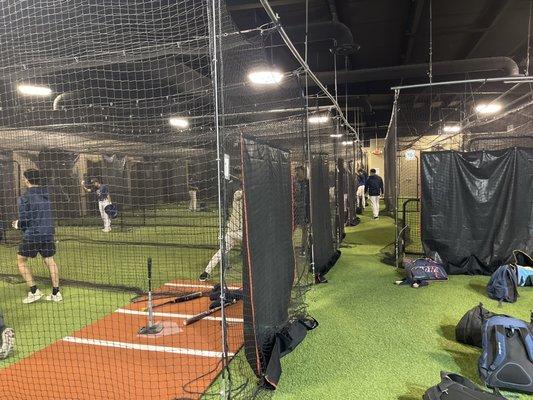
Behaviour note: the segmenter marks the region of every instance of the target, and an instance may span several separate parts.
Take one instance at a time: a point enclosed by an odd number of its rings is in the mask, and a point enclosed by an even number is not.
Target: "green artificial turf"
[[[67,287],[61,288],[65,301],[58,303],[47,302],[43,300],[29,305],[22,304],[22,300],[28,290],[24,284],[11,284],[0,281],[0,309],[3,314],[6,325],[14,328],[16,336],[16,349],[14,355],[0,362],[0,368],[6,367],[64,337],[96,320],[108,315],[122,305],[127,304],[132,297],[131,293],[123,293],[107,291],[100,291],[81,288]],[[43,291],[48,295],[50,288],[42,286]]]
[[[273,399],[342,399],[411,400],[420,399],[427,388],[438,383],[440,370],[457,372],[479,383],[477,368],[479,349],[457,343],[454,338],[455,325],[466,311],[481,302],[489,309],[528,320],[533,302],[533,288],[521,288],[519,301],[499,308],[496,302],[485,297],[485,287],[489,278],[481,276],[452,276],[448,282],[432,284],[428,287],[417,289],[392,284],[401,275],[391,267],[380,262],[379,250],[394,240],[394,230],[391,218],[382,217],[377,222],[364,215],[359,226],[347,229],[347,236],[340,260],[327,276],[330,283],[313,287],[307,297],[310,314],[321,323],[295,351],[283,359],[283,375]],[[524,399],[533,397],[510,394],[509,399]]]

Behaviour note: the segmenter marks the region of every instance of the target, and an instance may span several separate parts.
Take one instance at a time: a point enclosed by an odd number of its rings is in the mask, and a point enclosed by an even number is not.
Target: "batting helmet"
[[[105,206],[104,210],[107,215],[112,219],[114,219],[118,217],[118,209],[116,205],[114,204],[110,204],[106,206]]]

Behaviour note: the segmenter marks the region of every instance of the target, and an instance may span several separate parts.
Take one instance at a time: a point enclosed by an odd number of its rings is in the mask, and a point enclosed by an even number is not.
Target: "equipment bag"
[[[521,266],[529,267],[533,267],[533,258],[523,251],[519,250],[514,250],[513,253],[514,260],[514,264]]]
[[[490,298],[497,300],[500,302],[508,302],[512,303],[516,301],[519,295],[517,288],[518,284],[517,269],[513,264],[508,264],[499,267],[492,275],[487,287],[487,293]]]
[[[463,376],[457,374],[441,372],[441,382],[437,385],[427,390],[423,396],[423,400],[504,400],[507,399],[498,393],[492,394],[485,391]]]
[[[483,326],[482,353],[479,359],[478,368],[480,378],[490,387],[501,389],[507,389],[522,392],[533,393],[533,338],[531,330],[527,323],[518,319],[502,316],[494,316],[486,321]]]
[[[506,315],[496,314],[484,308],[482,302],[480,304],[466,312],[457,325],[455,331],[456,340],[461,343],[475,346],[481,348],[482,346],[482,328],[485,321],[494,316],[504,316]]]
[[[408,284],[414,287],[425,286],[427,285],[429,281],[443,281],[448,280],[448,276],[444,268],[443,264],[428,258],[420,258],[411,262],[404,259],[404,267],[408,276],[401,281],[395,282],[398,284]]]

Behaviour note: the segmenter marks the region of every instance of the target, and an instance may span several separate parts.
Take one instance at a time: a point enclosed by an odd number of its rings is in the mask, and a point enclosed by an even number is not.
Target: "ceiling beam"
[[[416,36],[420,22],[423,9],[425,4],[425,0],[413,0],[413,4],[411,8],[411,14],[408,20],[408,27],[405,33],[407,41],[404,54],[400,57],[402,58],[401,63],[406,64],[410,62],[414,46]]]
[[[263,8],[259,0],[246,0],[242,1],[236,0],[229,0],[226,8],[230,11],[241,11],[259,9]],[[270,0],[270,6],[275,7],[284,6],[298,4],[304,4],[306,0]],[[317,0],[309,0],[310,3],[319,1]]]
[[[485,18],[489,18],[490,22],[487,26],[485,31],[480,34],[477,39],[475,39],[472,46],[464,58],[469,58],[475,55],[475,53],[486,39],[488,35],[497,24],[507,9],[512,5],[516,4],[516,0],[509,0],[507,1],[499,1],[491,2],[492,6],[487,14],[490,15]]]

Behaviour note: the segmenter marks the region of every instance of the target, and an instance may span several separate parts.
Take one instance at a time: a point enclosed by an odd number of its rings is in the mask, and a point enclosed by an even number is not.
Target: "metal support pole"
[[[229,394],[227,389],[229,384],[226,371],[228,366],[225,312],[225,287],[224,276],[226,264],[225,224],[226,225],[224,206],[223,202],[224,196],[225,183],[223,177],[224,171],[224,167],[223,163],[224,155],[223,145],[224,141],[220,125],[219,63],[221,62],[219,55],[221,47],[219,46],[220,36],[220,0],[210,0],[208,14],[210,35],[209,33],[211,56],[211,69],[214,97],[214,121],[216,136],[217,158],[218,210],[219,237],[220,251],[222,256],[220,260],[219,273],[221,292],[220,298],[221,302],[221,343],[222,379],[220,393],[222,399],[228,399]]]

